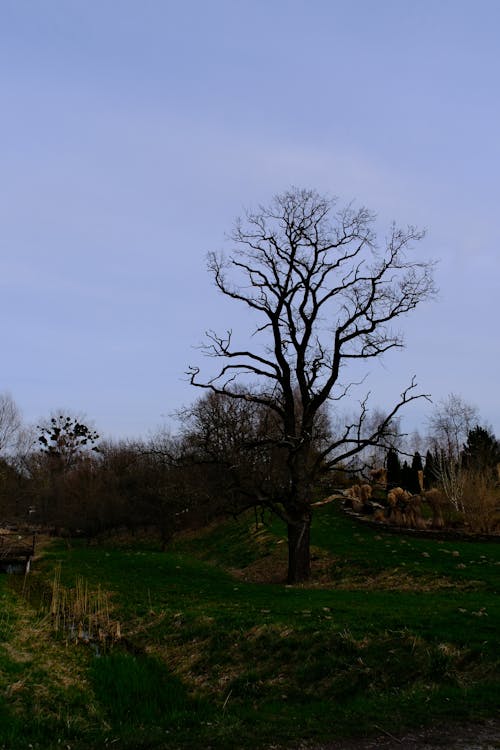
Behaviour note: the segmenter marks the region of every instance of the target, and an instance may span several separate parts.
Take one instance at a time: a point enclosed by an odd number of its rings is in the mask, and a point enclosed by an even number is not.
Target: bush
[[[467,469],[462,471],[462,511],[464,520],[474,532],[483,533],[491,533],[500,527],[500,490],[491,474],[474,470]]]

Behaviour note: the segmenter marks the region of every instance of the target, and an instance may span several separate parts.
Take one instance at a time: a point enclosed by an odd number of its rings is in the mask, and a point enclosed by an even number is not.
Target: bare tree
[[[463,499],[467,478],[462,459],[462,455],[468,436],[474,425],[478,423],[479,415],[476,407],[468,403],[458,394],[450,393],[447,397],[439,402],[429,420],[430,435],[429,439],[434,451],[434,467],[433,471],[439,486],[447,499],[456,511],[463,512],[465,508]]]
[[[467,403],[459,394],[450,393],[447,398],[440,401],[437,405],[429,420],[430,436],[430,441],[435,450],[443,451],[447,459],[458,462],[462,450],[470,431],[478,422],[479,417],[477,407]]]
[[[193,479],[192,488],[197,496],[197,502],[208,504],[215,510],[237,513],[256,504],[270,504],[274,495],[279,503],[280,492],[287,477],[284,450],[279,444],[280,431],[274,413],[260,405],[252,402],[250,390],[247,399],[232,398],[226,394],[210,392],[198,399],[193,405],[178,412],[182,427],[182,461],[186,467],[192,466]]]
[[[409,250],[424,234],[411,226],[404,230],[392,225],[382,249],[377,246],[373,215],[365,208],[337,208],[337,202],[323,197],[314,191],[293,189],[275,197],[270,206],[246,214],[246,219],[237,221],[231,237],[236,247],[229,257],[213,253],[209,254],[209,269],[220,292],[255,314],[256,324],[251,348],[234,345],[231,330],[222,335],[209,330],[203,352],[221,363],[210,379],[201,379],[199,367],[189,367],[192,384],[236,400],[245,400],[273,415],[277,427],[271,440],[285,452],[287,480],[280,489],[279,501],[274,494],[259,500],[283,518],[288,528],[288,581],[306,580],[310,574],[309,538],[312,514],[311,490],[320,473],[350,459],[367,447],[391,440],[390,428],[402,406],[420,397],[414,379],[378,423],[369,429],[368,395],[362,399],[357,417],[349,422],[318,451],[314,449],[315,418],[326,403],[337,404],[345,398],[356,383],[341,379],[345,366],[357,361],[373,359],[404,345],[401,334],[390,325],[433,294],[432,263],[411,258]]]
[[[17,439],[20,434],[22,426],[21,414],[17,406],[12,397],[9,393],[2,393],[0,396],[0,453],[11,448],[15,447]]]

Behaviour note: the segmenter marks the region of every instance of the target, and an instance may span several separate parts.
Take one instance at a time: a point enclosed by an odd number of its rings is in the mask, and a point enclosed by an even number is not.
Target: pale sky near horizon
[[[145,435],[176,409],[200,395],[183,378],[187,365],[204,363],[195,347],[208,327],[246,335],[251,327],[246,312],[219,298],[204,265],[207,251],[231,248],[225,239],[237,215],[295,184],[368,207],[377,213],[382,235],[392,220],[428,229],[418,252],[440,262],[435,276],[441,294],[402,322],[407,348],[367,367],[373,404],[385,409],[415,374],[422,389],[437,401],[454,392],[479,409],[481,420],[500,434],[498,323],[500,213],[498,206],[500,163],[500,3],[492,0],[204,0],[0,0],[0,261],[1,391],[9,391],[31,423],[61,408],[85,413],[102,435],[118,437]],[[429,408],[421,404],[408,412],[408,428],[424,427]]]

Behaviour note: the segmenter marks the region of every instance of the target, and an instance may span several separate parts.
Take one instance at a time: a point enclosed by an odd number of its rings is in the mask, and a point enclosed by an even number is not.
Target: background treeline
[[[195,526],[206,523],[220,511],[210,489],[210,472],[202,472],[199,467],[183,465],[177,454],[159,452],[156,441],[101,442],[98,452],[78,454],[70,464],[64,463],[58,457],[35,452],[19,460],[11,457],[0,459],[0,522],[24,523],[53,529],[55,533],[93,535],[121,527],[131,530],[143,527],[156,527],[165,544],[176,529],[187,524]]]
[[[62,412],[30,429],[23,426],[16,406],[9,395],[0,395],[0,524],[28,524],[62,534],[93,536],[122,528],[133,532],[144,527],[157,531],[164,547],[176,530],[204,525],[225,513],[237,513],[246,508],[266,506],[280,515],[280,495],[287,480],[286,455],[275,441],[277,426],[267,412],[240,400],[209,393],[178,414],[179,428],[175,436],[161,430],[145,440],[103,441],[84,419]],[[356,462],[324,474],[316,489],[318,499],[335,489],[349,485],[376,467],[387,467],[387,489],[402,487],[413,495],[436,486],[445,493],[452,509],[461,514],[494,514],[498,504],[498,469],[500,465],[500,444],[490,428],[477,424],[477,413],[453,395],[435,409],[426,441],[418,436],[395,439],[400,430],[391,430],[391,445],[356,457]],[[326,411],[316,421],[314,439],[318,453],[336,428]],[[427,444],[426,451],[411,450],[408,443]]]
[[[456,472],[480,475],[494,483],[498,482],[499,478],[500,458],[500,443],[490,429],[477,425],[467,432],[466,441],[456,456],[450,453],[440,445],[436,444],[428,449],[423,459],[419,451],[415,451],[412,457],[400,453],[393,448],[388,450],[385,464],[387,469],[387,483],[389,488],[398,486],[413,494],[417,494],[423,489],[429,489],[442,485],[443,472],[449,475]]]
[[[54,532],[92,536],[120,527],[133,531],[145,527],[157,529],[164,546],[176,530],[206,524],[223,513],[236,512],[253,505],[263,487],[273,485],[278,499],[282,481],[279,468],[283,466],[278,448],[269,447],[268,438],[272,427],[255,408],[234,400],[211,395],[179,413],[179,430],[175,437],[162,430],[145,440],[105,441],[81,418],[65,413],[59,413],[31,429],[22,428],[20,420],[14,420],[0,455],[0,525],[12,523],[43,527]],[[10,397],[5,395],[1,399],[10,403],[12,414],[18,414]]]

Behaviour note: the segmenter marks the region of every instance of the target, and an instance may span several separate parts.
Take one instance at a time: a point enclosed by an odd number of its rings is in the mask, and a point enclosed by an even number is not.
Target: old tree
[[[229,256],[209,254],[209,269],[221,294],[250,309],[256,319],[251,346],[237,347],[230,330],[223,335],[208,330],[204,353],[220,362],[216,372],[203,380],[198,366],[189,369],[192,384],[210,391],[212,396],[250,404],[256,412],[267,414],[272,428],[252,444],[270,445],[284,457],[279,487],[260,484],[254,502],[268,507],[286,522],[288,531],[288,582],[306,581],[310,574],[311,490],[321,474],[349,460],[365,448],[387,440],[395,416],[404,405],[420,397],[413,379],[391,408],[375,422],[370,418],[366,398],[361,400],[358,415],[326,436],[317,437],[318,424],[324,425],[325,409],[345,398],[353,384],[345,374],[345,367],[355,360],[370,360],[404,344],[401,335],[391,325],[433,294],[432,263],[412,258],[413,245],[424,235],[413,227],[401,229],[393,225],[381,248],[377,243],[374,215],[364,208],[338,207],[337,202],[323,197],[314,191],[293,189],[275,197],[271,204],[238,220],[231,235],[235,248]]]

